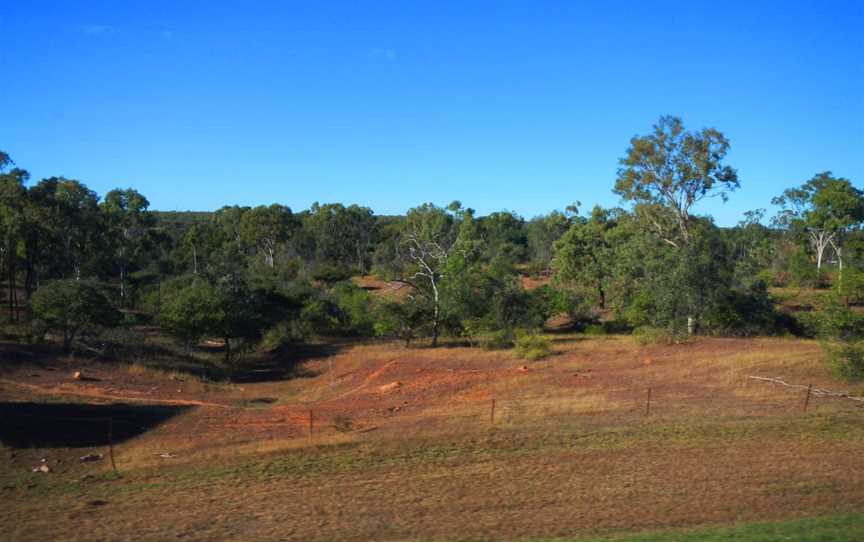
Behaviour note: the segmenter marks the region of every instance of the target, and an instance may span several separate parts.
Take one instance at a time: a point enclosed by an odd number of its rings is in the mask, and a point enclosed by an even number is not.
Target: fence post
[[[494,397],[491,402],[490,423],[492,425],[494,425],[495,411],[496,401]]]
[[[109,451],[109,455],[113,470],[115,475],[119,475],[116,464],[114,455],[113,440],[113,418],[109,416],[108,421],[108,437]]]
[[[807,410],[813,386],[812,383],[808,385],[807,393],[805,399],[805,401],[803,407],[803,411],[806,412]]]
[[[649,387],[647,391],[647,395],[646,406],[645,414],[646,416],[650,415],[651,396],[652,392],[652,388]]]

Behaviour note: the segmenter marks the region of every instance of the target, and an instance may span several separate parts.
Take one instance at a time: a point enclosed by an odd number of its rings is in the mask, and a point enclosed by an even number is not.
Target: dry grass
[[[228,387],[223,393],[233,399],[218,403],[223,392],[204,383],[199,399],[218,402],[189,409],[150,430],[118,444],[115,451],[123,478],[112,481],[107,463],[79,464],[80,449],[9,449],[0,456],[0,490],[7,506],[0,508],[0,519],[15,527],[8,533],[11,540],[80,539],[143,540],[186,539],[391,540],[500,539],[592,535],[598,530],[674,528],[809,516],[859,509],[864,505],[864,459],[859,452],[864,440],[863,409],[846,400],[818,398],[803,415],[800,394],[747,378],[751,373],[844,390],[823,367],[817,342],[781,339],[700,339],[684,345],[638,346],[629,336],[588,337],[572,334],[554,336],[556,355],[522,369],[507,351],[488,351],[453,345],[433,350],[386,344],[349,345],[333,355],[305,361],[306,377]],[[174,383],[171,373],[129,367],[128,378]],[[41,457],[62,459],[51,475],[31,474],[28,468]],[[645,415],[646,389],[652,388],[652,413]],[[308,409],[315,412],[314,435],[308,435]],[[39,382],[22,371],[19,384]],[[63,383],[65,393],[74,393],[76,384]],[[85,473],[98,475],[88,483],[79,481]],[[273,398],[275,402],[254,404],[254,398]],[[188,391],[180,397],[193,400],[198,392]],[[44,514],[46,507],[64,513]]]

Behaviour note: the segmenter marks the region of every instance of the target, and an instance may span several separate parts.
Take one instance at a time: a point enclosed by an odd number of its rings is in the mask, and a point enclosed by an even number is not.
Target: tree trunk
[[[689,336],[690,336],[694,335],[695,331],[696,324],[696,320],[694,316],[688,316],[687,321],[687,331]]]
[[[440,304],[439,299],[439,294],[437,286],[433,278],[432,282],[434,297],[433,326],[432,347],[437,347],[439,331]]]
[[[193,274],[198,274],[198,273],[197,250],[195,245],[193,243],[192,247],[193,253]]]
[[[71,354],[72,346],[75,334],[75,329],[70,330],[68,327],[64,328],[63,349],[64,354],[67,355]]]

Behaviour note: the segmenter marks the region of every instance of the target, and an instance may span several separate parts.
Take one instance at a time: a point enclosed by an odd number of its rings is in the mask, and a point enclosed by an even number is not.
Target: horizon
[[[864,47],[859,30],[864,24],[864,4],[844,1],[821,6],[804,3],[740,4],[736,7],[607,4],[599,8],[556,2],[528,6],[511,3],[409,6],[364,2],[348,4],[264,4],[236,9],[227,4],[68,5],[51,2],[9,5],[0,22],[0,65],[9,76],[0,95],[11,106],[0,126],[0,147],[32,175],[30,183],[55,175],[79,180],[98,193],[130,185],[147,197],[153,210],[213,212],[226,205],[253,206],[277,202],[302,211],[316,201],[363,205],[380,215],[400,215],[426,200],[443,206],[456,199],[483,215],[506,209],[528,219],[580,201],[582,210],[623,205],[612,189],[618,164],[633,136],[646,134],[662,114],[680,115],[689,131],[714,126],[732,142],[726,163],[737,169],[742,184],[726,204],[709,200],[695,209],[721,226],[734,226],[746,210],[771,207],[771,198],[827,169],[862,186],[864,135]]]

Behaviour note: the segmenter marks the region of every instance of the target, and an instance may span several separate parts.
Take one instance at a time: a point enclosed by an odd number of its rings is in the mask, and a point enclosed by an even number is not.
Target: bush
[[[641,326],[633,330],[633,336],[636,342],[641,345],[658,344],[672,344],[678,342],[678,338],[674,333],[667,329],[648,326]]]
[[[585,326],[583,333],[590,336],[602,336],[607,335],[607,330],[605,326],[601,324],[590,324]]]
[[[73,342],[79,334],[97,328],[117,325],[121,319],[121,315],[111,304],[97,284],[83,281],[71,280],[57,280],[39,288],[31,299],[31,307],[34,317],[48,329],[54,329],[62,335],[64,353],[70,353]]]
[[[501,350],[510,348],[514,346],[514,334],[512,330],[508,329],[503,329],[491,332],[484,337],[482,341],[483,347],[489,350]]]
[[[341,314],[341,332],[348,335],[369,336],[374,335],[374,316],[372,310],[371,297],[368,292],[350,282],[340,282],[333,287],[330,294]]]
[[[516,357],[528,360],[533,361],[545,358],[552,354],[551,345],[551,340],[547,337],[540,334],[520,334],[516,339],[514,353]]]
[[[864,379],[864,341],[852,342],[846,342],[839,341],[822,343],[827,355],[827,360],[832,371],[837,377],[850,382],[856,382]]]
[[[849,304],[859,304],[864,303],[864,270],[849,268],[843,270],[842,277],[838,276],[836,281],[838,294],[842,297],[845,302]]]
[[[328,263],[319,263],[314,268],[312,272],[312,278],[317,281],[332,284],[350,279],[352,275],[352,270],[348,267],[343,265]]]
[[[279,323],[267,330],[262,339],[261,346],[264,350],[271,351],[290,345],[300,343],[307,339],[311,333],[310,326],[304,326],[302,322],[298,320],[286,320]]]

